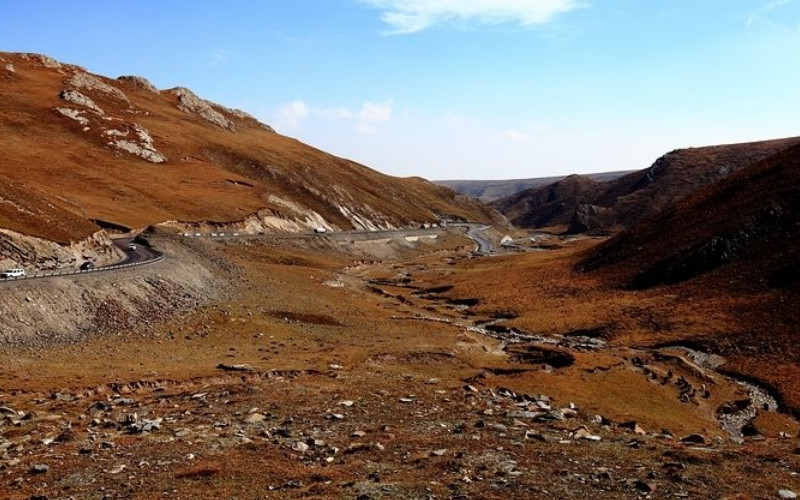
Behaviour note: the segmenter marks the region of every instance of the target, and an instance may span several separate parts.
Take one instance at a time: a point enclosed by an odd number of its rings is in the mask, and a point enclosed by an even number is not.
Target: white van
[[[327,233],[327,229],[324,227],[317,227],[313,229],[313,232],[317,234],[322,234]]]
[[[20,268],[16,268],[14,269],[7,269],[0,273],[0,278],[7,279],[5,278],[10,278],[25,277],[26,275],[25,270]]]

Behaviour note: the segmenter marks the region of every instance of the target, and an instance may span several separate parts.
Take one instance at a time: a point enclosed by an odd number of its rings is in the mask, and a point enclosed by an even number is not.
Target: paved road
[[[159,252],[147,246],[136,244],[136,250],[129,249],[128,245],[133,242],[133,239],[128,238],[113,240],[113,244],[119,248],[125,255],[124,259],[113,264],[85,270],[66,270],[62,269],[53,271],[45,271],[32,273],[24,277],[3,279],[0,279],[0,284],[7,284],[32,280],[39,280],[48,278],[59,277],[76,276],[86,274],[117,270],[145,265],[163,260],[163,255]]]
[[[131,238],[114,239],[112,243],[126,255],[125,259],[114,264],[95,268],[87,271],[71,270],[62,270],[32,274],[22,278],[0,279],[0,284],[13,282],[64,276],[81,275],[81,274],[115,270],[126,267],[142,265],[159,261],[163,259],[163,255],[150,247],[137,243]],[[385,231],[363,231],[333,232],[320,234],[314,233],[268,233],[264,235],[237,234],[233,233],[217,236],[223,238],[261,238],[265,237],[284,238],[294,238],[355,235],[384,236],[399,234],[424,234],[437,233],[447,228],[441,228],[393,230]],[[467,234],[476,244],[476,252],[487,254],[494,251],[489,240],[480,235],[491,226],[472,223],[455,223],[446,227],[463,227],[467,229]],[[136,249],[128,248],[131,243],[135,243]]]
[[[476,251],[480,253],[491,253],[494,251],[491,243],[489,240],[482,236],[482,233],[490,228],[491,226],[475,224],[463,224],[462,226],[468,227],[467,235],[475,242],[477,246]]]

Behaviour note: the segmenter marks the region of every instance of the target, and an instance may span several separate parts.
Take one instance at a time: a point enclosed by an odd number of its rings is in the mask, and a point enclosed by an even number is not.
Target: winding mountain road
[[[0,284],[23,281],[60,277],[77,276],[86,274],[117,270],[160,262],[165,257],[162,253],[146,245],[137,244],[133,238],[122,238],[113,240],[113,244],[125,254],[125,259],[114,264],[83,270],[64,270],[31,274],[24,277],[0,279]],[[219,235],[220,239],[254,238],[267,236],[295,238],[312,237],[322,237],[328,235],[365,234],[377,236],[408,234],[409,230],[364,231],[332,232],[320,234],[311,232],[307,233],[271,233],[267,235],[233,234]],[[491,242],[480,234],[490,228],[490,226],[474,223],[458,223],[449,225],[448,227],[462,227],[467,229],[466,235],[476,243],[476,252],[482,254],[489,254],[494,252]],[[442,229],[428,229],[424,232],[437,232]],[[135,243],[135,250],[128,246]]]

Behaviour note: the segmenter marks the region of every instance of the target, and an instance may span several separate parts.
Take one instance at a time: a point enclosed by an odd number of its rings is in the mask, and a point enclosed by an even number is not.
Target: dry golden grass
[[[176,97],[166,91],[157,96],[128,82],[104,79],[127,94],[130,105],[96,92],[84,90],[112,121],[87,113],[90,130],[54,111],[55,106],[77,107],[58,98],[74,68],[66,67],[60,72],[6,53],[0,53],[17,68],[12,78],[0,79],[0,146],[7,154],[0,166],[0,174],[7,182],[29,187],[31,192],[44,194],[25,201],[41,211],[49,200],[57,200],[56,208],[68,210],[61,219],[83,218],[83,224],[62,224],[61,220],[41,215],[32,223],[19,227],[26,232],[38,232],[62,242],[65,233],[74,238],[85,236],[92,226],[85,219],[97,219],[135,228],[165,221],[239,221],[263,208],[288,217],[295,216],[286,207],[269,200],[272,195],[313,210],[337,226],[351,230],[352,224],[339,210],[340,205],[394,224],[436,220],[436,214],[452,214],[469,219],[490,220],[495,215],[478,204],[457,198],[453,192],[418,178],[404,179],[387,176],[351,161],[338,158],[290,138],[266,130],[254,120],[227,116],[236,123],[236,134],[177,109]],[[127,128],[137,122],[151,132],[157,150],[169,159],[165,164],[154,164],[110,147],[104,129]],[[0,223],[7,219],[0,211]]]
[[[772,439],[780,432],[797,432],[797,426],[779,415],[763,415],[756,424],[771,439],[762,445],[700,452],[661,438],[637,436],[623,429],[590,427],[605,436],[602,444],[555,444],[523,439],[526,428],[504,415],[513,408],[508,401],[494,401],[486,395],[502,386],[524,394],[547,394],[561,407],[573,401],[587,418],[599,413],[617,423],[634,420],[651,435],[667,428],[678,436],[694,432],[723,437],[713,417],[717,406],[735,396],[736,387],[721,383],[712,388],[712,398],[693,404],[680,403],[676,387],[654,383],[633,365],[627,343],[661,341],[673,337],[675,325],[705,325],[699,318],[673,318],[687,307],[675,305],[676,299],[608,290],[592,278],[573,275],[569,266],[588,241],[558,252],[472,259],[452,248],[469,243],[455,237],[442,246],[451,248],[416,256],[408,249],[401,259],[362,265],[343,252],[315,251],[250,242],[220,244],[218,254],[235,266],[230,277],[240,282],[226,299],[182,320],[166,321],[157,337],[141,338],[136,330],[79,344],[0,356],[2,403],[46,416],[56,412],[69,422],[79,438],[40,452],[35,442],[21,467],[49,460],[58,476],[30,476],[11,490],[10,498],[26,498],[37,492],[78,495],[99,489],[134,498],[157,498],[166,493],[173,498],[352,498],[363,494],[391,498],[418,498],[425,495],[493,498],[585,495],[628,499],[638,491],[626,481],[654,470],[662,492],[686,491],[698,498],[713,490],[724,493],[771,491],[786,486],[788,472],[773,459],[791,460],[792,442]],[[538,364],[515,361],[498,341],[466,330],[461,323],[510,311],[519,316],[509,323],[541,333],[562,333],[578,328],[605,327],[618,311],[629,311],[635,304],[640,308],[619,320],[607,336],[613,347],[597,351],[574,351],[574,364],[550,370]],[[77,452],[85,442],[86,422],[79,417],[94,400],[103,400],[116,391],[142,405],[121,411],[168,417],[161,432],[120,437],[114,450],[97,450],[87,459]],[[448,285],[455,287],[438,296],[479,299],[469,312],[457,312],[444,301],[413,292]],[[237,423],[253,409],[271,415],[262,433]],[[565,436],[585,421],[567,421],[532,430]],[[292,443],[312,437],[325,440],[325,447],[302,453],[291,450]],[[23,423],[15,439],[35,431],[43,437],[49,434],[46,420]],[[196,429],[199,422],[217,438],[173,437],[182,428]],[[692,378],[694,374],[678,363],[652,361],[653,365]],[[579,481],[611,466],[613,479],[597,483]],[[254,372],[224,372],[216,368],[219,363],[252,365]],[[451,318],[456,324],[399,319],[418,315]],[[513,459],[521,476],[496,471],[499,463]],[[83,395],[75,402],[50,398],[53,392]],[[686,466],[674,478],[664,465],[678,461]],[[294,433],[290,440],[275,435],[273,429],[284,426]],[[191,399],[195,393],[207,393],[210,406]],[[508,426],[507,436],[490,428],[495,421]],[[121,462],[130,465],[123,474],[108,473]],[[244,426],[249,442],[235,437]],[[332,463],[324,462],[319,453],[331,453]],[[216,430],[211,422],[233,422]],[[344,413],[342,421],[329,418],[331,413]],[[351,409],[341,406],[343,399],[355,402]],[[357,430],[367,433],[363,439],[351,436]],[[464,391],[466,383],[480,392]]]

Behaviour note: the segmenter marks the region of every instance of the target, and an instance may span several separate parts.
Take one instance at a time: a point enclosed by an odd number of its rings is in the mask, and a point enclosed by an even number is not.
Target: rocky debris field
[[[588,414],[568,401],[556,401],[546,395],[520,394],[505,388],[466,384],[455,387],[409,374],[398,380],[385,380],[385,388],[369,383],[369,391],[354,391],[348,367],[334,365],[325,372],[249,372],[242,375],[225,375],[194,382],[147,381],[70,393],[0,395],[0,478],[9,498],[177,498],[191,498],[191,492],[213,492],[245,498],[347,497],[352,498],[627,498],[706,498],[709,491],[719,492],[717,499],[744,493],[756,498],[780,498],[797,485],[800,461],[794,440],[751,443],[742,449],[699,435],[675,436],[666,431],[641,428],[636,422],[612,423],[601,416]],[[759,480],[737,474],[753,466],[765,472]]]

